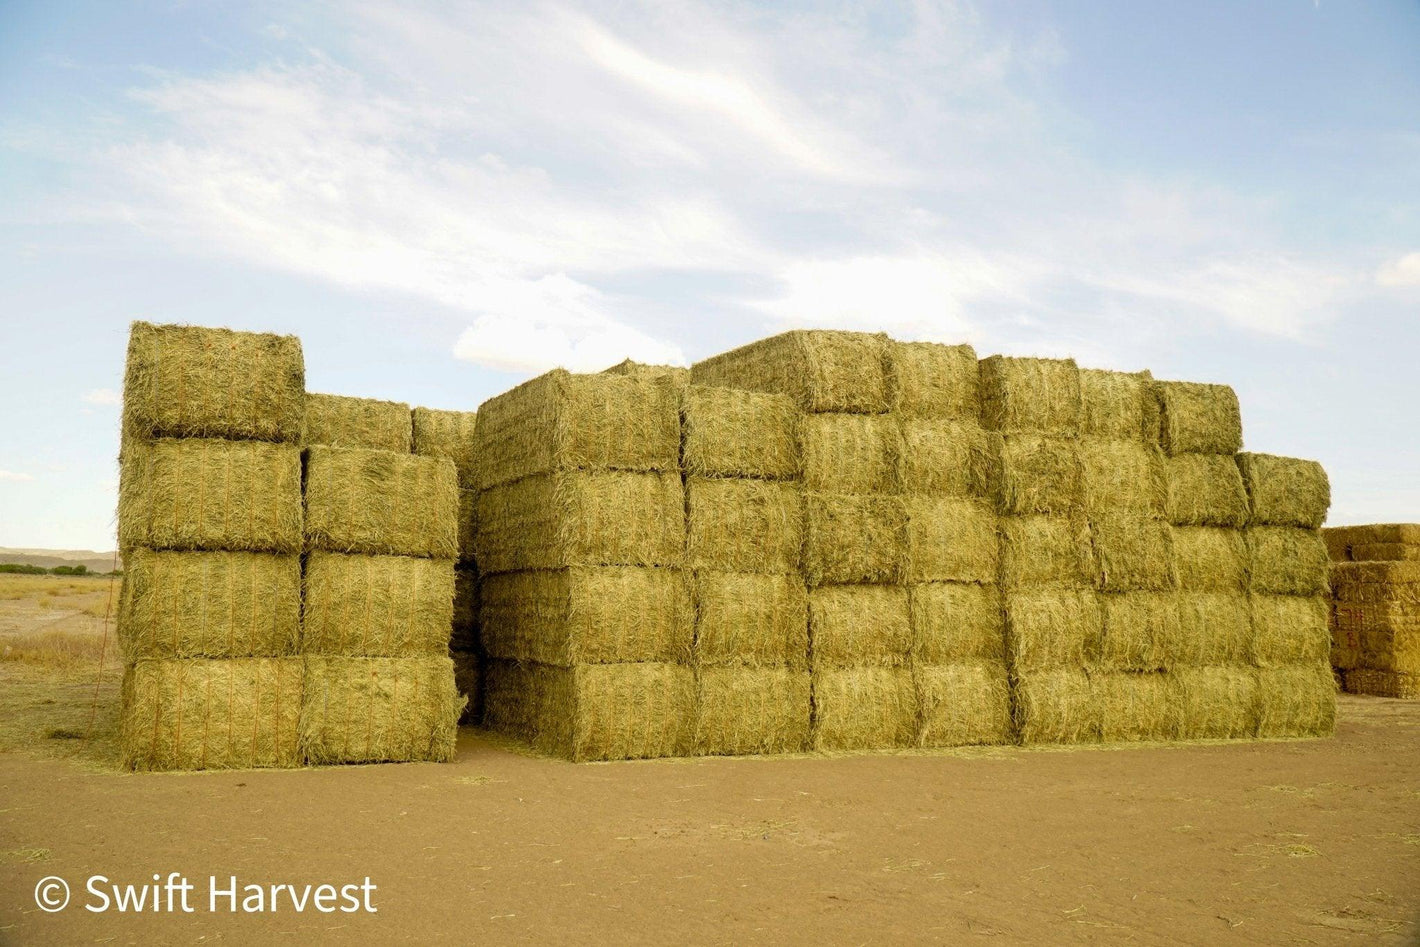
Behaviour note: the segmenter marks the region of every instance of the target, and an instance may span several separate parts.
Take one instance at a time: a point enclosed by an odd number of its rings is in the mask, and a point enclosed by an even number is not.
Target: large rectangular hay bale
[[[764,339],[692,365],[692,381],[697,384],[788,394],[801,409],[809,413],[832,412],[878,414],[887,412],[891,406],[886,370],[888,339],[886,335],[830,330],[795,330]]]
[[[1329,736],[1334,732],[1336,708],[1336,684],[1329,665],[1322,660],[1308,665],[1263,668],[1257,672],[1258,736],[1264,738],[1287,737],[1314,737]]]
[[[907,664],[913,642],[907,588],[901,586],[860,584],[823,586],[810,590],[808,595],[810,652],[814,669],[864,666],[868,665],[897,666]]]
[[[1082,668],[1094,660],[1099,651],[1102,628],[1102,615],[1097,596],[1093,592],[1048,589],[1010,592],[1004,596],[1004,621],[1007,662],[1015,673],[1064,668]]]
[[[1293,526],[1317,530],[1325,519],[1330,505],[1330,484],[1326,473],[1319,462],[1266,454],[1242,452],[1236,458],[1249,499],[1252,525]]]
[[[1161,409],[1161,445],[1167,454],[1176,455],[1185,453],[1234,454],[1242,449],[1241,411],[1235,391],[1227,385],[1172,381],[1155,382],[1155,389]]]
[[[1251,661],[1252,644],[1251,604],[1248,596],[1241,593],[1215,592],[1179,592],[1178,597],[1178,620],[1175,637],[1165,638],[1163,660],[1166,667],[1242,665]]]
[[[990,497],[997,479],[1001,453],[1001,435],[984,430],[975,420],[905,419],[900,421],[900,450],[896,482],[903,493],[919,495]]]
[[[1014,689],[1014,712],[1017,731],[1023,744],[1071,744],[1095,742],[1100,739],[1100,709],[1092,690],[1088,674],[1083,669],[1044,669],[1017,674]]]
[[[996,661],[979,660],[948,664],[914,664],[913,675],[919,712],[916,746],[939,747],[1006,744],[1013,740],[1009,682],[1004,665]]]
[[[1089,678],[1092,697],[1097,706],[1101,740],[1108,742],[1167,740],[1172,736],[1172,724],[1167,676],[1160,673],[1121,672],[1117,673],[1092,673]]]
[[[301,444],[307,447],[314,446],[391,451],[398,453],[410,453],[412,444],[412,430],[410,406],[405,403],[368,398],[314,393],[307,393]]]
[[[816,751],[843,751],[910,747],[916,743],[918,715],[917,695],[912,672],[909,668],[867,667],[832,669],[815,667],[812,677],[813,703],[814,708],[812,746]]]
[[[1352,554],[1352,546],[1376,544],[1420,545],[1420,524],[1369,524],[1371,525],[1331,527],[1322,530],[1333,559],[1339,562],[1363,559]]]
[[[1390,561],[1332,563],[1330,573],[1331,588],[1336,602],[1353,603],[1420,602],[1420,562]]]
[[[375,555],[402,555],[452,559],[458,555],[458,487],[453,464],[446,459],[372,450],[313,447],[307,450],[305,485],[305,529],[307,549]]]
[[[1126,514],[1100,514],[1090,518],[1090,535],[1095,586],[1102,591],[1121,592],[1140,590],[1166,590],[1175,587],[1176,578],[1172,528],[1160,518],[1149,515]]]
[[[605,374],[653,378],[682,388],[690,384],[690,368],[683,366],[643,363],[628,358],[601,371]]]
[[[974,349],[967,344],[951,345],[928,342],[908,342],[890,341],[886,343],[889,402],[892,413],[904,418],[960,419],[975,422],[979,416],[978,377],[978,361]]]
[[[806,415],[800,422],[803,480],[806,489],[827,493],[858,494],[898,492],[897,476],[901,447],[901,433],[894,417],[841,413]]]
[[[1316,596],[1305,596],[1255,594],[1250,597],[1252,628],[1252,658],[1255,665],[1263,668],[1286,665],[1323,664],[1328,660],[1331,639],[1326,598]]]
[[[782,668],[709,667],[698,670],[697,678],[695,752],[704,755],[755,755],[803,752],[808,747],[811,718],[811,690],[809,674],[805,671]]]
[[[915,663],[926,665],[947,665],[979,659],[999,662],[1004,659],[1004,628],[1000,592],[995,586],[972,583],[932,582],[909,585],[909,601],[912,636],[912,658]]]
[[[476,489],[478,485],[478,456],[476,440],[477,412],[434,409],[416,406],[411,412],[413,453],[423,456],[443,457],[454,463],[461,489]]]
[[[1404,543],[1360,543],[1349,546],[1351,558],[1357,561],[1420,561],[1420,545]]]
[[[1004,434],[996,493],[998,509],[1003,513],[1018,515],[1040,513],[1069,514],[1080,509],[1083,501],[1083,477],[1078,438],[1029,434]]]
[[[800,474],[799,428],[801,412],[787,395],[691,384],[685,391],[682,400],[682,465],[687,475],[776,479],[796,479]]]
[[[1258,719],[1258,686],[1257,671],[1247,668],[1218,666],[1176,668],[1167,674],[1171,734],[1178,740],[1250,738],[1256,734]]]
[[[992,356],[979,362],[981,416],[983,427],[1004,433],[1028,433],[1073,436],[1079,434],[1082,414],[1082,394],[1079,368],[1073,359],[1051,359]]]
[[[906,564],[906,509],[901,497],[806,493],[804,497],[805,510],[802,570],[810,586],[837,583],[872,583],[895,582],[902,578]]]
[[[1181,632],[1178,596],[1172,592],[1135,591],[1115,594],[1103,594],[1098,597],[1102,615],[1102,633],[1097,664],[1103,669],[1110,671],[1152,671],[1167,667],[1170,642],[1178,642]]]
[[[1375,631],[1394,632],[1420,630],[1420,603],[1403,601],[1369,602],[1342,602],[1333,603],[1333,622],[1337,629],[1362,634]]]
[[[691,476],[686,479],[686,559],[688,568],[728,571],[773,573],[798,571],[803,538],[802,492],[797,484],[749,479],[726,479]]]
[[[1086,436],[1157,444],[1160,420],[1159,407],[1153,391],[1151,374],[1147,371],[1133,373],[1094,369],[1080,369],[1081,400],[1081,433]]]
[[[300,718],[300,743],[307,761],[316,764],[420,761],[447,762],[454,757],[458,720],[466,705],[455,684],[453,660],[447,654],[412,657],[305,656],[305,689]]]
[[[1163,456],[1157,447],[1136,439],[1132,441],[1083,436],[1078,443],[1079,470],[1081,479],[1080,497],[1084,507],[1089,513],[1133,514],[1159,516],[1164,515],[1168,493],[1168,487]]]
[[[1343,674],[1345,689],[1348,693],[1363,694],[1384,697],[1409,699],[1420,698],[1420,673],[1405,674],[1364,668],[1346,670]]]
[[[1245,530],[1250,556],[1250,581],[1253,592],[1294,595],[1326,595],[1329,589],[1330,559],[1317,530],[1292,527],[1254,526]]]
[[[1061,517],[1046,515],[1017,517],[1002,517],[998,524],[1001,538],[999,552],[999,582],[1004,589],[1040,587],[1086,588],[1092,585],[1092,564],[1087,525],[1083,517]]]
[[[798,574],[759,574],[702,570],[694,573],[695,659],[700,666],[739,665],[754,667],[782,666],[802,670],[808,666],[808,599],[805,584]]]
[[[906,563],[905,579],[909,582],[949,581],[993,583],[998,571],[997,515],[985,501],[965,498],[910,496],[904,499],[907,520]]]
[[[1171,536],[1174,556],[1174,564],[1178,588],[1185,591],[1241,592],[1247,590],[1249,583],[1249,552],[1244,531],[1212,527],[1173,527]]]
[[[1246,526],[1250,516],[1250,508],[1240,469],[1231,455],[1196,454],[1181,454],[1165,459],[1167,494],[1165,510],[1168,520],[1175,526],[1206,526],[1240,528]]]
[[[315,551],[307,555],[303,583],[302,651],[306,654],[403,657],[425,654],[441,655],[448,653],[453,614],[455,578],[452,560],[416,557],[355,555]]]

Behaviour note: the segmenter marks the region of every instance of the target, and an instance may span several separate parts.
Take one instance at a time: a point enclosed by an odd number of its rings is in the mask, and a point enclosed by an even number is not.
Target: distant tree
[[[0,574],[14,574],[37,575],[48,574],[49,570],[44,568],[28,564],[22,564],[9,563],[5,564],[0,564]]]

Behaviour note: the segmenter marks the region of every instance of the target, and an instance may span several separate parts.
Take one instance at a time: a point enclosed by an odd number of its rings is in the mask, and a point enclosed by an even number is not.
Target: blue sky
[[[1420,4],[1310,2],[777,4],[635,3],[0,3],[0,394],[7,406],[0,443],[0,546],[112,548],[120,380],[127,323],[136,318],[294,332],[304,340],[309,388],[465,409],[554,364],[589,370],[626,358],[687,362],[782,329],[807,325],[885,330],[899,337],[972,342],[980,353],[1073,355],[1083,364],[1234,384],[1242,400],[1247,448],[1322,459],[1333,479],[1333,523],[1420,519],[1420,371]]]

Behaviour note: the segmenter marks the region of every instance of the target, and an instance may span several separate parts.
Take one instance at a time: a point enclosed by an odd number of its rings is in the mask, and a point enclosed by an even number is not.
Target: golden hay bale
[[[1407,543],[1357,543],[1349,547],[1350,557],[1356,561],[1420,561],[1420,545]]]
[[[800,476],[799,429],[801,414],[792,400],[786,395],[693,385],[684,390],[681,407],[683,431],[682,466],[688,475],[777,479],[794,479]]]
[[[691,654],[693,618],[687,581],[681,570],[631,567],[594,567],[520,572],[484,576],[480,584],[482,648],[491,657],[529,661],[552,665],[654,661],[687,662]]]
[[[978,380],[978,363],[975,351],[968,345],[949,345],[927,342],[909,342],[887,341],[887,370],[890,410],[901,417],[977,420],[979,413]]]
[[[1056,668],[1080,668],[1093,661],[1099,650],[1102,631],[1102,615],[1097,594],[1087,591],[1045,590],[1007,593],[1004,597],[1004,620],[1007,663],[1015,673]]]
[[[1405,674],[1361,668],[1343,672],[1345,689],[1348,693],[1363,694],[1383,697],[1413,699],[1420,698],[1420,673]]]
[[[1119,672],[1090,674],[1090,686],[1092,698],[1097,707],[1101,739],[1107,742],[1118,742],[1168,739],[1173,735],[1167,675],[1160,673]]]
[[[807,592],[802,578],[795,574],[759,574],[702,570],[694,573],[695,655],[699,665],[784,666],[800,670],[808,667],[808,605]]]
[[[1173,669],[1166,676],[1169,701],[1170,732],[1176,740],[1250,738],[1256,734],[1258,718],[1258,682],[1256,670],[1237,667],[1210,666]]]
[[[1331,666],[1339,670],[1347,670],[1359,668],[1365,666],[1359,647],[1352,647],[1334,638],[1330,645],[1329,657]]]
[[[684,496],[681,478],[677,474],[612,472],[567,472],[534,476],[483,491],[478,499],[476,556],[481,573],[492,573],[530,569],[606,565],[678,566],[683,562],[685,537]]]
[[[980,427],[976,422],[935,419],[905,419],[900,422],[900,450],[896,482],[904,493],[922,495],[987,497],[992,495],[1001,456],[1001,436]]]
[[[1108,593],[1140,590],[1166,590],[1174,587],[1176,579],[1171,527],[1164,521],[1150,515],[1124,514],[1100,514],[1090,519],[1090,533],[1096,587]]]
[[[748,479],[713,479],[692,476],[686,479],[686,558],[688,568],[770,573],[798,571],[803,536],[802,492],[797,484]]]
[[[1325,519],[1330,505],[1330,484],[1326,473],[1319,462],[1265,454],[1244,452],[1237,455],[1236,461],[1242,475],[1250,502],[1252,525],[1292,526],[1317,529]]]
[[[1373,524],[1360,526],[1331,527],[1323,530],[1323,535],[1334,560],[1339,562],[1353,560],[1361,561],[1362,557],[1353,555],[1350,548],[1354,545],[1385,544],[1401,544],[1411,546],[1420,544],[1420,524]]]
[[[1004,629],[1000,593],[995,586],[970,583],[933,582],[910,585],[909,594],[913,661],[924,665],[944,665],[980,659],[1001,662],[1004,658]]]
[[[1321,597],[1255,594],[1251,596],[1252,654],[1253,663],[1260,667],[1302,664],[1325,663],[1329,654],[1331,635],[1328,627],[1327,600]]]
[[[461,488],[476,489],[478,485],[478,456],[476,442],[477,413],[473,411],[442,410],[417,407],[412,410],[412,452],[421,456],[444,457],[454,463]]]
[[[890,393],[886,375],[887,348],[890,341],[886,335],[828,330],[796,330],[764,339],[692,365],[692,381],[697,384],[779,393],[790,396],[801,409],[808,412],[886,413],[890,408]]]
[[[1079,434],[1082,414],[1082,393],[1079,369],[1073,359],[1047,359],[992,356],[979,363],[981,414],[983,427],[1004,433],[1028,433],[1073,436]]]
[[[605,374],[639,377],[646,377],[663,380],[683,387],[690,383],[690,371],[689,367],[642,363],[628,358],[601,371]]]
[[[457,569],[454,573],[454,590],[452,628],[449,640],[450,648],[454,650],[481,650],[479,582],[478,574],[473,570]]]
[[[912,632],[907,588],[891,585],[834,585],[811,589],[808,594],[809,635],[811,659],[814,669],[873,665],[894,666],[906,664],[912,648]]]
[[[138,770],[171,770],[300,766],[303,758],[298,747],[298,717],[302,701],[303,672],[300,657],[205,660],[143,660],[129,666],[124,676],[119,739],[123,765]]]
[[[811,702],[810,676],[807,672],[778,668],[710,667],[700,669],[697,678],[695,752],[702,755],[752,755],[802,752],[807,748],[810,734]]]
[[[1241,474],[1233,457],[1229,455],[1195,454],[1182,454],[1165,459],[1167,494],[1165,510],[1168,519],[1174,526],[1207,526],[1240,528],[1246,525],[1250,516],[1249,504]]]
[[[1412,628],[1403,630],[1389,631],[1373,631],[1362,633],[1359,666],[1380,670],[1411,674],[1420,673],[1420,628]]]
[[[998,522],[1001,538],[999,550],[999,583],[1006,589],[1037,587],[1083,588],[1091,585],[1092,567],[1088,529],[1083,517],[1036,516],[1003,517]]]
[[[1178,588],[1187,591],[1245,591],[1248,587],[1249,557],[1248,546],[1243,531],[1211,527],[1174,527],[1171,533]]]
[[[455,558],[458,552],[458,490],[453,464],[445,459],[381,451],[314,447],[308,449],[305,483],[307,549],[376,555],[401,555]]]
[[[455,688],[465,702],[464,710],[459,720],[460,724],[476,725],[482,719],[482,662],[477,652],[456,650],[451,653],[454,669]]]
[[[1412,630],[1420,628],[1420,603],[1400,601],[1382,602],[1336,602],[1333,607],[1332,620],[1336,629],[1361,634],[1373,631],[1391,632]]]
[[[979,660],[952,664],[916,664],[912,670],[919,712],[916,745],[922,747],[944,747],[970,745],[993,745],[1009,743],[1014,740],[1008,678],[1004,665],[996,661]]]
[[[118,636],[124,657],[129,663],[145,659],[262,657],[296,654],[301,628],[301,564],[298,556],[237,552],[163,552],[137,548],[127,554],[118,615]]]
[[[908,582],[952,581],[994,583],[998,566],[997,517],[992,509],[983,501],[965,498],[911,496],[903,500],[907,515],[907,544],[906,578]]]
[[[1082,471],[1078,438],[1043,436],[1029,434],[1009,434],[1004,436],[996,495],[998,509],[1004,514],[1021,514],[1044,513],[1067,514],[1079,510],[1082,500]]]
[[[1150,671],[1168,667],[1167,654],[1169,643],[1178,641],[1181,635],[1178,595],[1171,592],[1136,591],[1098,596],[1102,612],[1102,633],[1098,662],[1101,668],[1113,671]]]
[[[196,439],[160,439],[129,444],[122,462],[118,515],[120,548],[197,549],[287,553],[300,552],[302,526],[300,453],[297,447],[263,442]]]
[[[478,487],[485,489],[531,475],[567,470],[678,471],[680,443],[679,392],[655,378],[613,375],[575,375],[559,368],[516,387],[484,403],[479,412],[475,435]]]
[[[1297,595],[1326,595],[1331,562],[1317,530],[1289,527],[1255,526],[1245,530],[1249,549],[1251,589],[1255,592]]]
[[[410,657],[356,657],[307,655],[305,659],[305,689],[300,718],[301,747],[308,762],[318,764],[419,761],[448,762],[454,757],[458,721],[466,705],[455,684],[453,660],[447,655]]]
[[[896,419],[890,416],[833,413],[804,416],[801,426],[803,481],[806,489],[829,493],[856,494],[896,492],[898,488],[896,477],[901,449],[901,435]]]
[[[1331,565],[1330,582],[1336,602],[1362,603],[1420,602],[1420,562],[1377,561],[1373,562],[1339,563]]]
[[[915,745],[918,726],[918,706],[912,671],[906,668],[860,667],[848,669],[815,669],[812,676],[813,710],[812,747],[818,751],[838,751],[899,748]]]
[[[300,437],[305,398],[303,357],[299,338],[200,327],[133,322],[130,332],[124,386],[123,431],[125,439],[172,437],[231,438],[295,443]]]
[[[1083,435],[1109,439],[1139,441],[1152,445],[1158,442],[1160,418],[1158,402],[1153,393],[1151,374],[1147,371],[1132,373],[1093,369],[1080,369],[1081,402],[1081,431]]]
[[[1161,516],[1165,511],[1168,489],[1162,453],[1154,446],[1138,440],[1132,441],[1091,437],[1081,437],[1078,445],[1079,467],[1082,482],[1081,495],[1084,508],[1091,513],[1129,513]]]
[[[1167,454],[1176,455],[1185,453],[1234,454],[1242,449],[1242,434],[1240,406],[1235,391],[1227,385],[1169,381],[1159,381],[1154,386],[1161,410],[1161,445]]]
[[[1013,691],[1015,724],[1022,744],[1058,743],[1069,744],[1096,742],[1100,737],[1100,709],[1094,698],[1089,677],[1083,669],[1048,669],[1017,674]]]
[[[442,655],[448,652],[453,613],[454,577],[453,561],[401,556],[377,556],[314,552],[307,555],[303,583],[302,651],[306,654],[401,657],[428,654]]]
[[[1323,660],[1308,665],[1265,668],[1257,672],[1258,736],[1263,738],[1284,737],[1312,737],[1329,736],[1334,732],[1336,708],[1336,684],[1329,666]]]
[[[1351,560],[1350,543],[1346,528],[1322,528],[1321,533],[1329,554],[1333,562],[1345,562]]]
[[[1250,661],[1252,640],[1251,609],[1248,597],[1240,593],[1206,592],[1180,592],[1178,596],[1178,620],[1175,637],[1164,638],[1163,660],[1167,668],[1183,666],[1243,665]]]
[[[906,563],[906,508],[899,497],[805,493],[803,572],[810,586],[835,583],[900,581]]]
[[[391,451],[398,453],[410,453],[412,444],[412,430],[410,406],[404,403],[365,398],[327,394],[307,393],[301,444],[307,447],[314,446]]]
[[[458,542],[458,557],[461,562],[472,563],[476,560],[477,516],[478,491],[471,489],[460,489],[458,495],[457,532]]]

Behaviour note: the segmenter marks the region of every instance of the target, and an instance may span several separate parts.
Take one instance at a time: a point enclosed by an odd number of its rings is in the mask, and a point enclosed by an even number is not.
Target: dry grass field
[[[1420,944],[1420,703],[1343,696],[1334,740],[1071,749],[1001,749],[827,757],[704,759],[577,765],[535,757],[470,729],[461,733],[456,763],[136,776],[118,771],[114,731],[120,670],[110,624],[108,578],[0,577],[0,943],[391,942],[847,943]],[[265,883],[374,882],[376,914],[97,914],[84,911],[83,880],[95,874],[139,884],[171,871]],[[35,883],[50,874],[68,879],[76,894],[67,910],[47,915],[34,906]]]

